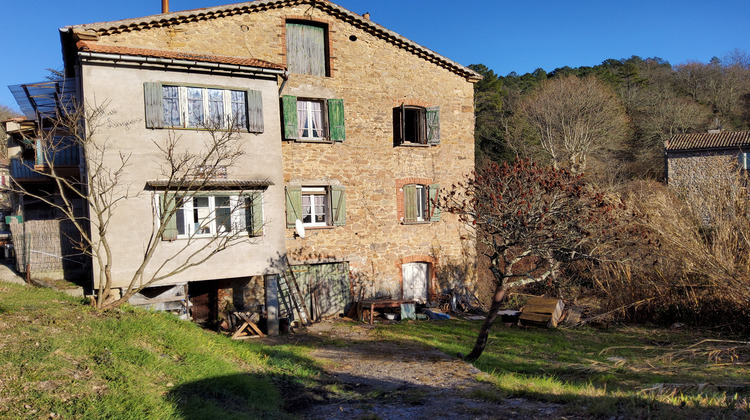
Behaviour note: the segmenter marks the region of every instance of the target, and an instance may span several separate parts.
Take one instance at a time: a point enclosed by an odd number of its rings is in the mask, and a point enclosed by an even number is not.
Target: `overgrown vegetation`
[[[585,328],[571,329],[524,329],[495,326],[489,338],[490,344],[474,366],[485,372],[484,380],[493,384],[498,392],[477,397],[498,401],[513,397],[523,397],[542,401],[566,404],[565,411],[572,415],[611,416],[617,414],[630,418],[741,418],[750,415],[750,384],[746,381],[750,374],[750,342],[732,340],[693,330],[669,330],[644,327],[627,327],[606,331]],[[463,351],[476,333],[478,322],[453,320],[437,323],[404,323],[377,330],[382,339],[395,341],[412,340],[451,354]]]

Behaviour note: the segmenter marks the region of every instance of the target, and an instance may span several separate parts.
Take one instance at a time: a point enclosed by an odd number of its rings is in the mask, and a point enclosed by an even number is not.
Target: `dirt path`
[[[310,355],[324,367],[326,375],[315,395],[288,401],[288,406],[291,411],[306,418],[324,419],[350,419],[367,418],[390,419],[479,419],[512,418],[516,419],[561,418],[561,405],[535,402],[517,398],[492,400],[496,393],[491,386],[476,379],[481,372],[468,364],[449,356],[435,349],[414,344],[385,342],[376,337],[371,326],[326,322],[312,326],[306,334],[322,341]]]

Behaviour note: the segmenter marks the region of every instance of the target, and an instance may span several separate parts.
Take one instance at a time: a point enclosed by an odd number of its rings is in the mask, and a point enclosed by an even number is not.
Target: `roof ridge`
[[[108,22],[74,25],[59,28],[61,32],[75,32],[114,33],[145,29],[153,27],[167,26],[174,22],[183,22],[203,18],[216,18],[241,13],[246,13],[291,4],[314,3],[323,10],[380,37],[393,44],[425,59],[448,69],[472,81],[480,80],[482,76],[473,70],[449,59],[405,37],[342,7],[328,0],[253,0],[247,2],[153,15]]]

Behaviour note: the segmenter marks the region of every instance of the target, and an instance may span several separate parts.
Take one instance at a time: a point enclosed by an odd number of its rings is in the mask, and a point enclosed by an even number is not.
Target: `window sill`
[[[305,230],[320,230],[333,229],[336,227],[334,226],[304,226]]]
[[[297,143],[316,143],[327,144],[331,144],[335,143],[334,141],[326,139],[287,139],[287,141],[289,141]]]
[[[398,145],[395,147],[429,147],[432,145],[428,144],[414,143],[405,142]]]
[[[430,224],[433,222],[429,221],[418,221],[410,222],[402,221],[401,224],[404,225],[421,225]]]

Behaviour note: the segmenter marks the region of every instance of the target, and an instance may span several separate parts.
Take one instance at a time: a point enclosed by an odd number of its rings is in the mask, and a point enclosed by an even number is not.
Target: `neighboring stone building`
[[[741,169],[747,170],[750,163],[748,156],[750,152],[750,131],[731,132],[727,131],[705,133],[685,134],[674,135],[665,145],[665,177],[669,185],[679,190],[689,190],[696,180],[702,180],[714,176],[718,168],[734,167],[738,164]]]
[[[455,215],[443,213],[434,204],[439,192],[450,188],[474,169],[474,135],[473,85],[481,75],[372,22],[368,15],[360,16],[325,0],[260,0],[250,2],[111,22],[72,26],[60,29],[67,77],[78,77],[85,100],[111,101],[118,114],[106,133],[143,160],[151,153],[148,141],[168,131],[156,127],[153,122],[168,121],[166,115],[151,115],[149,102],[189,101],[189,88],[255,90],[261,92],[264,130],[261,137],[249,133],[252,142],[246,162],[229,176],[254,179],[265,173],[271,181],[264,197],[267,248],[233,250],[184,275],[194,281],[247,278],[258,273],[249,268],[264,266],[268,275],[285,269],[287,254],[314,315],[321,317],[341,312],[351,299],[386,296],[427,301],[448,288],[475,284],[475,241],[472,233]],[[155,167],[150,162],[132,182],[153,187]],[[124,237],[131,238],[140,225],[125,217],[118,228]],[[133,215],[148,203],[136,200],[123,206]],[[276,238],[276,227],[282,226],[282,244]],[[273,63],[287,69],[283,75]],[[183,135],[199,135],[184,129]]]

